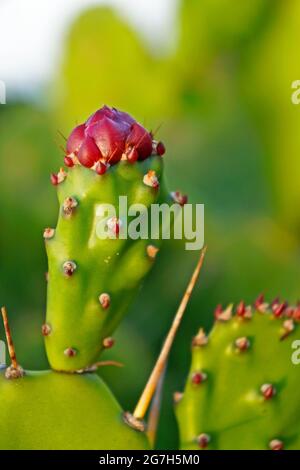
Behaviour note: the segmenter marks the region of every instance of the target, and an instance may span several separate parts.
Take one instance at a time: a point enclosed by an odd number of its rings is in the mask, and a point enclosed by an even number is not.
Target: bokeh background
[[[43,227],[55,224],[57,208],[55,191],[49,181],[49,174],[60,166],[63,158],[61,133],[67,135],[72,127],[104,103],[126,110],[151,129],[159,129],[157,134],[167,147],[165,159],[166,176],[170,190],[180,189],[188,194],[190,202],[206,204],[205,236],[208,249],[205,266],[172,351],[165,382],[162,411],[157,442],[157,448],[177,448],[177,429],[172,410],[172,393],[183,388],[190,361],[190,340],[200,326],[211,327],[215,305],[244,300],[249,303],[262,291],[270,300],[278,295],[295,303],[300,295],[300,107],[291,103],[292,82],[300,78],[300,58],[298,45],[300,38],[300,2],[296,0],[218,0],[110,1],[66,1],[0,0],[0,79],[5,80],[7,88],[7,104],[0,107],[0,302],[8,307],[18,355],[25,368],[47,368],[40,329],[45,313],[46,284],[44,275],[47,265],[42,236]],[[100,371],[125,409],[132,409],[146,381],[199,253],[185,251],[183,242],[168,242],[162,251],[155,267],[133,305],[127,319],[118,330],[116,346],[106,356],[124,362],[124,369],[109,368]]]

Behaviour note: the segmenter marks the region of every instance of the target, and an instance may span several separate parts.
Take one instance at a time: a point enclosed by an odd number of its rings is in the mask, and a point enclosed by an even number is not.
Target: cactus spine
[[[192,362],[184,393],[175,395],[175,408],[180,431],[181,449],[217,449],[221,450],[234,449],[270,449],[275,450],[300,448],[300,434],[299,429],[300,407],[296,391],[300,384],[299,371],[292,362],[293,342],[297,337],[295,333],[299,327],[297,323],[300,317],[299,307],[288,307],[286,303],[275,302],[269,306],[260,296],[253,308],[241,302],[236,309],[236,315],[232,316],[232,305],[224,310],[219,306],[216,311],[216,322],[208,337],[201,329],[192,344]]]

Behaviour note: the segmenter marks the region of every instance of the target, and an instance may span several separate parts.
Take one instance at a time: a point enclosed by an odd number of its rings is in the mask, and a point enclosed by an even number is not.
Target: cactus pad
[[[236,315],[232,316],[232,305],[224,310],[219,306],[216,311],[216,322],[208,337],[201,329],[192,344],[192,363],[184,393],[174,394],[176,413],[180,430],[181,449],[217,449],[221,450],[234,449],[259,449],[263,450],[300,449],[300,406],[297,391],[300,385],[300,377],[298,367],[292,362],[293,342],[298,338],[300,311],[299,307],[288,307],[286,303],[274,302],[268,306],[260,296],[254,308],[245,306],[243,302],[238,305]]]
[[[94,449],[148,449],[148,443],[145,435],[128,427],[123,421],[121,408],[109,390],[100,378],[95,374],[62,374],[50,371],[36,372],[25,371],[24,377],[9,381],[1,370],[0,377],[0,449],[27,450]]]
[[[143,278],[151,268],[159,245],[159,240],[123,238],[124,220],[120,217],[107,217],[106,229],[113,237],[105,239],[100,238],[97,233],[99,214],[105,204],[111,204],[118,210],[120,196],[126,196],[128,207],[133,204],[143,204],[147,209],[153,203],[162,203],[166,196],[162,181],[163,145],[152,140],[152,135],[125,113],[104,106],[89,118],[86,123],[76,127],[67,141],[67,154],[65,162],[69,168],[67,173],[62,169],[50,179],[57,188],[60,210],[56,229],[47,228],[44,233],[49,266],[47,312],[46,322],[42,330],[45,337],[46,349],[51,368],[62,371],[74,371],[88,368],[97,360],[102,349],[113,346],[111,335],[125,313]]]

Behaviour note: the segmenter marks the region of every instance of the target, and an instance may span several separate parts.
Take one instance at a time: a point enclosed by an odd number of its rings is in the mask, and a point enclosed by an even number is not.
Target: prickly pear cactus
[[[292,361],[294,342],[299,336],[300,307],[288,307],[286,303],[281,303],[277,300],[268,306],[260,295],[253,308],[241,302],[237,307],[236,315],[232,316],[232,305],[224,310],[219,306],[216,310],[216,322],[208,337],[201,329],[192,344],[192,363],[186,386],[183,394],[177,392],[174,396],[177,419],[179,424],[181,445],[182,449],[260,449],[262,450],[300,449],[300,404],[298,394],[300,383],[299,369]]]
[[[67,141],[67,154],[64,160],[69,172],[62,169],[51,177],[52,182],[57,188],[60,209],[56,229],[47,228],[44,233],[49,266],[47,311],[46,322],[42,327],[48,358],[52,369],[63,371],[74,371],[89,368],[97,360],[102,349],[113,346],[112,333],[125,313],[142,280],[151,268],[158,249],[159,240],[137,239],[124,239],[125,223],[122,217],[115,216],[105,219],[105,228],[110,238],[98,237],[99,215],[107,203],[119,208],[119,196],[126,196],[128,207],[133,204],[142,204],[148,208],[153,203],[163,202],[166,198],[162,177],[164,147],[162,143],[154,141],[152,135],[126,113],[104,106],[90,117],[85,123],[75,128]]]
[[[148,449],[148,443],[144,434],[134,430],[123,422],[121,408],[107,387],[96,374],[63,374],[51,371],[35,372],[26,371],[21,378],[7,378],[4,371],[0,371],[0,449],[11,450],[26,450],[97,449]]]

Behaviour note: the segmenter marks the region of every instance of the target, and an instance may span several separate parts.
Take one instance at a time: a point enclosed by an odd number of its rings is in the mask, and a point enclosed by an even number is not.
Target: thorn
[[[110,295],[106,293],[101,293],[99,297],[99,301],[103,309],[108,309],[110,305]]]
[[[45,279],[47,283],[49,280],[49,272],[45,272],[44,276],[45,274]]]
[[[188,196],[183,194],[179,191],[174,191],[176,192],[171,192],[170,195],[174,202],[180,205],[180,206],[184,206],[188,201]]]
[[[75,262],[71,261],[66,261],[63,265],[63,269],[64,273],[67,277],[71,277],[76,269],[77,269],[77,266]]]
[[[75,209],[78,205],[78,201],[73,197],[68,197],[64,200],[63,205],[63,211],[64,215],[68,217],[72,215],[73,214]]]
[[[176,391],[175,393],[174,391],[173,397],[173,401],[175,405],[179,403],[182,399],[183,397],[183,393],[178,391]]]
[[[198,436],[197,436],[196,440],[200,448],[203,449],[207,448],[209,443],[211,439],[209,435],[205,433],[202,433]]]
[[[215,317],[217,321],[224,321],[224,322],[228,321],[232,318],[232,314],[233,304],[229,304],[227,308],[224,310],[223,311],[219,311],[219,306],[215,311]]]
[[[134,411],[133,416],[138,419],[143,419],[147,411],[153,396],[169,355],[170,350],[174,341],[176,334],[185,311],[194,287],[199,276],[206,252],[206,247],[204,247],[201,252],[198,262],[178,309],[159,356],[142,394]]]
[[[159,248],[155,247],[155,246],[150,244],[150,245],[147,246],[146,250],[147,254],[150,259],[155,259],[156,256],[159,251]]]
[[[162,397],[163,387],[166,369],[166,365],[165,368],[161,376],[154,395],[149,414],[147,428],[147,436],[150,442],[151,448],[154,448],[156,440],[158,426],[160,415]]]
[[[103,339],[103,343],[102,343],[104,348],[106,349],[110,349],[115,344],[115,340],[111,337],[108,337]]]
[[[246,337],[240,337],[235,340],[235,346],[238,350],[242,352],[248,350],[250,346],[250,342],[248,338]]]
[[[64,350],[64,355],[68,357],[74,357],[78,354],[77,353],[76,349],[72,348],[68,348]]]
[[[24,376],[24,371],[17,361],[15,349],[9,325],[7,313],[6,308],[3,306],[1,309],[2,318],[7,342],[8,350],[11,361],[11,366],[6,369],[5,376],[8,379],[12,379],[19,378]]]
[[[268,384],[268,383],[262,385],[260,390],[265,399],[268,400],[272,398],[276,394],[276,390],[274,386],[272,384]]]
[[[57,132],[66,142],[67,140],[67,139],[59,129],[58,128]]]
[[[45,231],[44,229],[43,235],[44,239],[50,239],[54,237],[55,233],[55,229],[51,228],[45,228]]]
[[[272,439],[269,444],[269,448],[272,450],[276,450],[276,451],[285,449],[284,448],[284,442],[278,439]]]
[[[143,183],[148,186],[156,189],[159,187],[159,183],[158,179],[154,170],[150,170],[144,175],[143,179]]]
[[[203,372],[196,372],[192,374],[191,381],[193,385],[199,385],[203,383],[203,382],[207,380],[207,374]]]
[[[208,342],[208,337],[205,333],[204,329],[202,328],[201,327],[197,335],[193,338],[192,343],[192,347],[198,347],[205,346]]]
[[[52,330],[49,324],[43,324],[42,327],[42,335],[46,337],[47,336],[49,336]]]
[[[150,132],[151,136],[154,137],[164,124],[163,122],[161,123],[157,126],[155,130]]]

